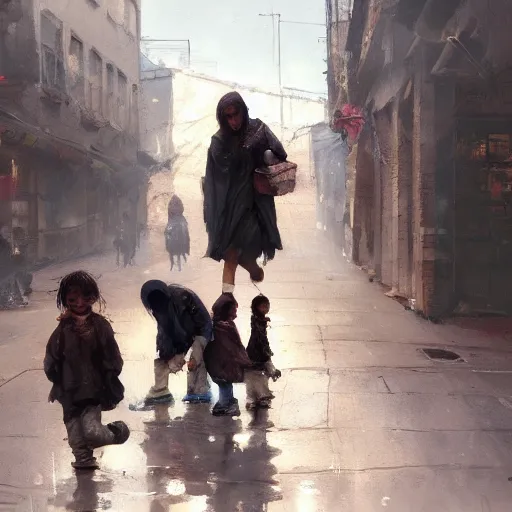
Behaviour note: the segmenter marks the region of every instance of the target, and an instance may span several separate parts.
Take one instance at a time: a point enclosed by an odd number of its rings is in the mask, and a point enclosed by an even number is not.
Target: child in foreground
[[[124,388],[118,377],[123,369],[123,360],[110,323],[105,317],[93,311],[93,304],[100,303],[100,313],[105,304],[95,279],[89,274],[83,271],[77,271],[66,276],[61,280],[57,297],[57,305],[62,313],[58,319],[59,324],[49,339],[44,360],[44,372],[53,385],[49,398],[50,402],[58,401],[63,407],[63,418],[68,434],[68,441],[76,460],[71,465],[76,469],[98,470],[98,465],[92,450],[107,445],[126,443],[130,433],[125,422],[119,421],[103,425],[101,419],[102,411],[113,410],[124,397]]]
[[[247,349],[247,353],[253,365],[253,369],[246,372],[245,378],[247,397],[247,401],[246,405],[247,409],[266,408],[270,407],[271,401],[274,397],[268,386],[269,378],[271,378],[275,381],[281,376],[281,372],[274,367],[271,359],[273,355],[269,342],[267,334],[267,328],[270,320],[267,316],[270,310],[270,302],[268,298],[263,295],[258,295],[253,300],[251,304],[251,334]]]
[[[224,292],[212,307],[213,319],[213,341],[207,345],[204,355],[206,367],[212,379],[219,387],[219,400],[212,409],[212,414],[216,416],[240,416],[240,411],[237,400],[233,395],[233,383],[240,383],[244,381],[244,375],[246,370],[251,367],[251,362],[242,343],[234,321],[237,315],[238,304],[232,294]]]

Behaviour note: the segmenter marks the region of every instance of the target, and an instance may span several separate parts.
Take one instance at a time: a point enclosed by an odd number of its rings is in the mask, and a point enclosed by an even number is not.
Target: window
[[[95,112],[102,114],[103,110],[102,108],[103,90],[103,66],[102,59],[96,51],[92,50],[91,49],[89,59],[89,107]]]
[[[73,36],[72,35],[70,42],[68,61],[68,72],[71,97],[83,102],[85,96],[84,79],[84,65],[83,44],[80,40]]]
[[[138,32],[137,29],[137,10],[133,0],[126,0],[127,4],[126,6],[127,18],[127,28],[129,33],[136,36]]]
[[[114,79],[115,75],[114,68],[111,64],[107,64],[106,68],[107,70],[107,109],[106,116],[108,120],[114,120],[114,111],[115,89]]]
[[[125,0],[108,0],[108,13],[114,22],[120,25],[124,25],[125,17]]]
[[[128,112],[127,106],[128,100],[128,85],[127,78],[122,72],[118,72],[118,97],[117,120],[116,118],[117,123],[121,128],[125,128],[127,124]]]
[[[65,76],[63,59],[62,36],[62,23],[55,18],[49,11],[43,11],[41,15],[41,50],[42,72],[42,81],[45,86],[61,91],[65,91]]]

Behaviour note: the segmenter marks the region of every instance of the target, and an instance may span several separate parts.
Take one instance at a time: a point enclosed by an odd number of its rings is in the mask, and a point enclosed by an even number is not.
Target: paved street
[[[42,270],[36,277],[34,299],[26,310],[0,313],[0,400],[2,413],[0,425],[0,510],[32,511],[91,510],[200,512],[205,511],[338,512],[408,511],[477,512],[509,512],[512,493],[512,345],[504,339],[458,328],[428,324],[384,295],[383,290],[352,265],[315,228],[313,193],[302,188],[293,196],[279,201],[279,219],[286,249],[266,269],[266,279],[260,289],[271,298],[271,340],[276,366],[283,371],[283,378],[274,385],[276,399],[272,409],[255,417],[244,411],[239,419],[213,418],[207,406],[184,406],[180,401],[185,391],[185,373],[170,378],[177,405],[148,412],[130,412],[127,405],[143,397],[151,381],[155,326],[141,306],[138,296],[141,284],[148,278],[174,280],[194,288],[209,307],[220,293],[220,265],[201,258],[205,246],[197,179],[182,177],[175,181],[186,204],[194,250],[189,264],[181,274],[169,272],[161,234],[155,229],[138,257],[136,267],[118,270],[111,255]],[[100,282],[125,360],[126,401],[105,417],[126,420],[133,431],[128,444],[97,451],[102,469],[94,474],[75,476],[70,467],[71,457],[59,406],[46,403],[50,387],[41,369],[45,344],[57,321],[53,295],[59,277],[80,266],[100,276]],[[248,339],[250,301],[257,292],[242,272],[235,292],[241,307],[238,322],[244,341]],[[433,362],[420,351],[427,346],[454,349],[465,362]],[[235,392],[243,404],[244,386],[238,385]]]

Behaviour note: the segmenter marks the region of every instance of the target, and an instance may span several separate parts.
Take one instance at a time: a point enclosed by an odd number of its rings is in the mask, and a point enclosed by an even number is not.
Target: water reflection
[[[205,497],[211,494],[212,490],[208,482],[209,472],[205,461],[210,454],[207,429],[204,428],[204,418],[209,416],[209,410],[208,406],[197,405],[185,408],[184,417],[171,419],[169,407],[163,406],[155,407],[155,420],[145,424],[146,438],[142,445],[147,458],[147,489],[149,493],[154,493],[149,512],[168,510],[172,504],[174,510],[190,510],[199,511],[204,510]],[[174,507],[180,503],[188,506]],[[199,506],[191,508],[192,502]]]
[[[61,482],[57,489],[56,495],[49,500],[48,504],[55,507],[57,510],[82,511],[108,510],[112,508],[112,503],[110,498],[113,490],[113,481],[103,474],[86,471],[77,472],[75,476]]]
[[[267,429],[273,426],[268,420],[268,411],[264,410],[255,411],[252,421],[249,426],[250,430],[245,432],[225,433],[222,458],[218,460],[215,476],[216,480],[215,490],[209,502],[213,511],[230,510],[241,512],[263,512],[267,510],[268,503],[282,499],[282,494],[274,477],[277,472],[276,467],[270,463],[272,459],[282,452],[269,446],[267,440]]]
[[[171,419],[170,408],[163,406],[156,407],[154,420],[145,424],[146,439],[141,445],[147,457],[147,491],[152,497],[149,512],[161,512],[169,510],[188,512],[223,511],[258,512],[266,511],[269,502],[282,499],[281,491],[274,477],[277,471],[271,460],[281,452],[267,444],[267,430],[271,424],[268,420],[268,411],[258,411],[250,424],[250,430],[244,431],[240,420],[212,417],[206,404],[186,407],[183,417]]]

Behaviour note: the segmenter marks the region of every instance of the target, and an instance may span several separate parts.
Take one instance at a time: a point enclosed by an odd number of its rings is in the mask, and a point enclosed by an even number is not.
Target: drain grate
[[[437,361],[447,361],[451,362],[458,361],[463,361],[460,355],[454,352],[442,349],[423,348],[422,351],[429,359]]]

